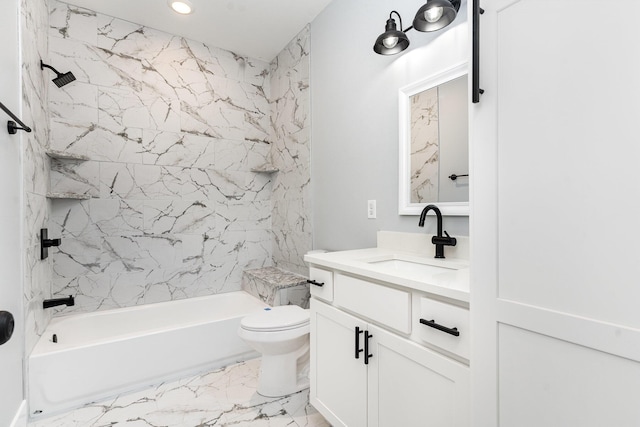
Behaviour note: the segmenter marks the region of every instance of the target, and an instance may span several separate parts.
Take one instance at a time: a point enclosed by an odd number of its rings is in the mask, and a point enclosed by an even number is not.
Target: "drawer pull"
[[[369,359],[373,357],[373,356],[374,355],[369,353],[369,338],[372,338],[373,334],[369,334],[369,331],[364,331],[365,335],[364,350],[364,364],[367,365],[369,364]]]
[[[355,359],[359,359],[359,353],[363,352],[363,351],[360,347],[359,341],[360,333],[361,335],[364,331],[360,329],[360,328],[356,326],[355,329]]]
[[[321,287],[324,286],[325,283],[323,282],[321,283],[314,280],[307,280],[307,283],[317,286]]]
[[[459,336],[461,334],[460,333],[456,327],[452,328],[449,328],[436,323],[435,320],[428,320],[420,318],[420,323],[436,329],[441,331],[455,336]]]

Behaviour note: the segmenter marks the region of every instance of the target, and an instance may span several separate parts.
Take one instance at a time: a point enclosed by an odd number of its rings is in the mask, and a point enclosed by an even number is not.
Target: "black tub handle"
[[[307,280],[307,283],[317,286],[321,287],[324,286],[325,283],[323,282],[321,283],[314,280]]]
[[[459,336],[460,332],[458,331],[457,327],[451,328],[446,327],[435,322],[435,320],[428,320],[420,318],[420,323],[425,325],[436,329],[441,331],[455,336]]]

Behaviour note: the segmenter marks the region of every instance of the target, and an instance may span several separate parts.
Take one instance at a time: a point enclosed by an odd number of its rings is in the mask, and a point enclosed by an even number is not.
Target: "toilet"
[[[241,321],[238,333],[251,347],[260,353],[262,357],[257,392],[261,395],[269,397],[279,397],[297,392],[309,387],[309,343],[310,319],[309,310],[293,305],[287,305],[265,309],[261,312],[244,317]]]

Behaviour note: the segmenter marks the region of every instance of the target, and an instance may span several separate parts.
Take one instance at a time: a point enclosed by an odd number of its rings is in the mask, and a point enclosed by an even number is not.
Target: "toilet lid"
[[[244,317],[241,321],[241,327],[248,330],[259,331],[279,331],[296,328],[308,324],[310,318],[309,311],[294,305],[287,305],[268,308],[258,313]]]

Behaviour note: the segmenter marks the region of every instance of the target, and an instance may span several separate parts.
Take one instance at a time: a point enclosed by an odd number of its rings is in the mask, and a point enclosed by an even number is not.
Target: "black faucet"
[[[456,238],[450,237],[448,233],[444,231],[446,237],[442,235],[443,231],[442,220],[442,216],[441,212],[437,206],[433,205],[427,205],[422,211],[418,225],[423,228],[426,217],[429,210],[433,210],[435,212],[437,219],[437,236],[432,236],[432,242],[436,247],[435,258],[444,258],[444,246],[455,246],[457,242]]]
[[[70,295],[70,296],[66,298],[62,298],[48,299],[43,301],[43,307],[44,309],[53,307],[61,305],[71,306],[75,306],[74,297]]]

